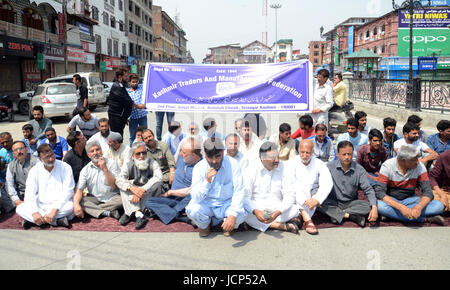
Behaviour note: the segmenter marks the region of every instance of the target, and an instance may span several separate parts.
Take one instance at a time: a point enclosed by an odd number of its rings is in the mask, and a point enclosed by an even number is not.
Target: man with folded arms
[[[74,198],[74,212],[77,217],[84,218],[84,212],[95,218],[99,218],[103,216],[112,217],[116,219],[121,218],[118,209],[122,208],[122,203],[118,188],[115,183],[120,170],[116,162],[111,159],[103,157],[103,153],[100,144],[96,142],[87,142],[86,149],[88,156],[91,160],[81,171]],[[83,197],[83,192],[87,186],[89,194]]]
[[[224,146],[220,138],[209,138],[204,142],[205,159],[199,162],[195,167],[193,171],[192,181],[191,200],[186,209],[187,216],[201,229],[199,233],[201,237],[207,237],[210,233],[210,227],[212,223],[213,227],[223,221],[222,227],[225,236],[230,236],[232,231],[245,221],[247,214],[244,208],[245,198],[245,189],[241,170],[238,162],[232,158],[224,155]]]
[[[35,165],[29,172],[26,184],[24,202],[16,207],[16,213],[24,219],[23,226],[25,230],[34,224],[40,226],[44,224],[49,224],[56,226],[70,227],[69,221],[74,217],[73,210],[73,205],[74,181],[71,166],[62,161],[57,160],[52,148],[49,144],[45,143],[39,146],[37,151],[40,162]]]
[[[444,204],[432,198],[434,198],[428,174],[424,165],[419,161],[420,149],[411,144],[401,145],[397,152],[397,157],[387,160],[381,167],[377,183],[375,186],[376,196],[378,199],[379,215],[404,222],[416,222],[420,223],[424,222],[435,223],[441,225],[445,225],[445,220],[440,215],[444,209]],[[420,188],[423,197],[416,196],[416,188]]]
[[[264,232],[269,228],[287,231],[295,234],[298,233],[298,227],[295,221],[290,221],[299,215],[298,207],[295,206],[295,198],[292,196],[288,196],[285,185],[283,185],[283,177],[285,173],[285,168],[284,163],[280,162],[278,149],[276,144],[267,141],[262,144],[260,150],[260,160],[250,165],[253,170],[249,170],[244,179],[247,195],[245,207],[249,214],[246,219],[246,223],[257,230]]]

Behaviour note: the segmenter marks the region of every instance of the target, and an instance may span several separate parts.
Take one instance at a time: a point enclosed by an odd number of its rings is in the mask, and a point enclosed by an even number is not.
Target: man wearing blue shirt
[[[186,137],[186,134],[181,132],[182,128],[180,123],[176,121],[173,121],[169,123],[168,131],[162,138],[162,142],[164,142],[168,144],[173,156],[175,156],[181,141],[182,139]]]
[[[151,215],[156,215],[164,224],[168,224],[173,221],[177,221],[188,222],[188,218],[182,214],[185,208],[191,199],[190,193],[192,188],[192,175],[194,167],[202,158],[201,151],[201,144],[196,138],[190,137],[182,146],[180,152],[180,157],[177,161],[175,174],[171,189],[160,197],[150,197],[146,203],[146,208],[151,211],[147,212]]]
[[[427,141],[427,145],[434,151],[438,153],[439,155],[445,151],[450,149],[450,121],[448,120],[440,120],[437,125],[437,129],[439,132],[428,137]]]
[[[187,216],[200,228],[199,237],[207,237],[210,233],[210,227],[217,225],[223,220],[222,227],[225,236],[230,236],[232,231],[245,221],[248,214],[244,209],[245,199],[245,189],[241,170],[238,162],[232,158],[223,155],[225,148],[221,139],[215,138],[209,138],[204,143],[205,158],[196,165],[193,171],[192,179],[191,200],[186,208]]]
[[[129,121],[130,145],[132,145],[136,136],[136,131],[138,126],[143,126],[146,130],[148,126],[147,114],[149,113],[145,109],[139,109],[133,106]],[[143,91],[143,86],[139,84],[139,77],[135,74],[130,74],[130,88],[127,88],[127,92],[135,104],[142,105],[140,104],[145,104],[145,99],[144,101],[142,97]]]
[[[383,143],[388,153],[388,158],[392,158],[396,156],[396,153],[394,149],[394,144],[396,141],[400,139],[400,137],[395,133],[396,125],[397,123],[395,119],[388,117],[384,119],[383,120],[383,125],[384,129],[382,133],[383,133]]]
[[[48,138],[43,139],[38,145],[38,147],[42,144],[46,143],[50,145],[54,152],[57,160],[62,160],[65,155],[69,150],[68,148],[68,144],[65,138],[56,135],[56,132],[54,128],[50,127],[45,130],[45,136]]]
[[[359,124],[357,120],[354,118],[349,118],[347,121],[347,133],[343,134],[340,135],[337,140],[336,144],[338,144],[342,141],[348,141],[352,143],[354,148],[353,153],[353,161],[356,161],[357,150],[358,150],[360,146],[367,144],[368,144],[368,136],[359,132],[358,129]]]

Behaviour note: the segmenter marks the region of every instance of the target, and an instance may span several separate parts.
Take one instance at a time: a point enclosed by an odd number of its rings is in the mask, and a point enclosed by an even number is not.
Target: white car
[[[106,98],[106,103],[107,105],[108,101],[110,90],[113,84],[113,82],[103,82],[104,92],[104,94]]]
[[[44,107],[44,115],[49,118],[61,116],[72,117],[72,114],[77,104],[77,100],[76,87],[74,84],[66,83],[45,83],[38,86],[35,91],[31,102],[30,111],[30,119],[33,119],[32,108],[37,105]]]
[[[20,93],[19,96],[18,107],[17,109],[21,115],[26,115],[29,113],[31,101],[34,93],[36,91],[32,90],[34,91],[29,91]]]

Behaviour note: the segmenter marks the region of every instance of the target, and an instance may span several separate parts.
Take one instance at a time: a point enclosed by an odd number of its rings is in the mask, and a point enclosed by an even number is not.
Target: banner
[[[158,63],[147,63],[145,72],[143,97],[148,110],[155,111],[188,112],[310,112],[312,108],[312,64],[307,60],[272,64],[232,65],[205,65]]]
[[[442,9],[415,9],[413,16],[413,28],[443,28],[448,29],[448,25],[450,25],[450,8],[444,8]],[[400,10],[398,14],[399,24],[398,28],[401,29],[405,28],[409,29],[410,16],[408,10]]]
[[[351,55],[353,53],[354,45],[354,26],[350,26],[348,29],[348,55]]]
[[[436,56],[450,55],[450,29],[446,28],[447,29],[413,29],[413,56],[431,56],[434,52]],[[409,56],[409,42],[410,40],[409,29],[398,29],[398,56]]]

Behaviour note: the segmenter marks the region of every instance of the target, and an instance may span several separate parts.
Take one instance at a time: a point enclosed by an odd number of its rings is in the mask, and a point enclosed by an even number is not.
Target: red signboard
[[[67,58],[69,62],[85,63],[85,57],[84,50],[82,49],[68,46],[67,49]]]
[[[107,67],[114,68],[120,68],[121,66],[121,60],[120,58],[110,57],[106,57],[104,61],[106,62]]]

